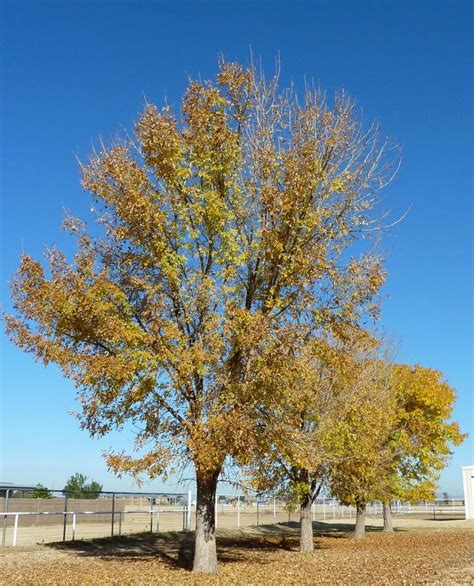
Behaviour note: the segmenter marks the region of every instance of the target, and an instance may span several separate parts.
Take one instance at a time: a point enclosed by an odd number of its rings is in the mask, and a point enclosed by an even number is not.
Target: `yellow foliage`
[[[46,363],[55,362],[77,385],[82,410],[80,422],[91,434],[100,435],[131,422],[140,426],[136,456],[110,454],[107,461],[114,472],[162,474],[174,459],[193,461],[197,470],[216,476],[227,456],[248,462],[260,439],[262,411],[293,402],[297,409],[307,409],[312,400],[307,391],[320,374],[314,363],[324,364],[325,378],[335,369],[346,390],[352,367],[326,344],[315,342],[305,348],[307,339],[337,337],[377,312],[379,290],[384,280],[381,259],[369,254],[349,259],[350,246],[374,219],[370,216],[389,164],[375,131],[364,132],[345,94],[338,95],[330,109],[321,93],[308,91],[302,106],[291,91],[279,91],[277,78],[267,81],[252,68],[221,62],[216,82],[190,81],[179,114],[147,104],[136,125],[135,136],[94,153],[82,170],[82,182],[93,198],[101,230],[88,233],[85,223],[68,217],[63,226],[77,238],[78,253],[71,262],[56,249],[48,253],[49,268],[25,255],[11,289],[16,311],[6,318],[7,332],[14,343]],[[320,414],[321,443],[336,441]],[[316,450],[295,455],[302,464],[310,453],[322,461]]]

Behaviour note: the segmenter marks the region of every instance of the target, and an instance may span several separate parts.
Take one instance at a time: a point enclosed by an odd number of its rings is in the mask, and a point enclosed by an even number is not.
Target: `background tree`
[[[390,397],[386,387],[381,387],[378,393],[374,392],[372,399],[352,406],[351,411],[347,416],[347,431],[342,439],[342,447],[339,461],[332,467],[329,473],[329,487],[332,495],[339,499],[342,504],[355,506],[356,511],[356,521],[354,533],[355,539],[363,539],[365,535],[365,521],[366,503],[375,500],[386,490],[388,465],[386,455],[383,449],[386,442],[388,425],[392,416]]]
[[[53,498],[52,494],[41,484],[39,482],[34,489],[30,492],[27,495],[28,498],[36,498],[49,499]]]
[[[378,290],[383,275],[378,263],[350,257],[349,250],[354,241],[377,225],[373,212],[380,191],[391,178],[392,160],[387,144],[380,144],[376,126],[363,129],[352,102],[342,93],[329,106],[321,93],[308,90],[300,104],[292,90],[278,91],[278,75],[268,81],[252,67],[245,69],[238,64],[221,63],[216,82],[191,81],[184,97],[180,116],[148,104],[139,120],[134,137],[94,153],[83,170],[83,186],[92,193],[101,232],[92,234],[84,223],[68,217],[64,226],[77,237],[78,251],[72,263],[56,248],[48,250],[49,269],[25,254],[12,288],[16,315],[7,317],[7,332],[16,345],[47,363],[55,361],[78,386],[82,426],[97,437],[131,422],[140,427],[135,454],[109,453],[106,462],[115,473],[166,475],[175,464],[193,462],[197,486],[195,571],[217,571],[214,510],[217,481],[227,458],[242,458],[255,438],[256,407],[268,399],[253,382],[255,369],[266,370],[261,358],[266,347],[278,348],[290,329],[303,337],[330,320],[344,319],[352,304],[339,305],[339,296],[357,279]],[[356,287],[351,301],[356,305],[365,291]]]
[[[420,366],[394,365],[391,369],[391,392],[394,405],[392,421],[386,444],[383,448],[388,467],[387,472],[386,490],[380,497],[384,504],[384,530],[390,532],[393,528],[390,504],[393,499],[409,502],[434,499],[440,470],[444,467],[451,454],[451,446],[458,446],[467,436],[461,433],[457,423],[450,420],[455,400],[455,390],[444,380],[441,372]]]
[[[347,458],[331,472],[331,490],[343,503],[356,505],[357,511],[355,536],[358,540],[364,537],[366,503],[372,500],[382,501],[384,505],[384,531],[393,531],[390,503],[394,499],[409,501],[429,500],[434,498],[438,476],[450,455],[450,445],[460,445],[465,436],[460,432],[458,425],[450,420],[455,398],[454,390],[444,381],[440,372],[419,366],[398,365],[386,366],[388,372],[386,390],[380,402],[369,405],[369,411],[364,412],[360,407],[354,412],[352,432],[346,444]]]
[[[74,473],[68,480],[62,492],[69,498],[82,499],[97,499],[102,491],[102,485],[94,481],[87,482],[88,478],[84,475],[79,473]]]
[[[324,339],[320,336],[312,339],[296,357],[297,349],[293,344],[290,358],[283,358],[281,371],[277,375],[286,392],[285,397],[272,410],[268,409],[261,417],[262,433],[258,451],[250,469],[254,486],[259,489],[281,490],[299,502],[301,531],[300,550],[308,553],[313,550],[313,536],[311,506],[328,480],[328,474],[339,464],[347,460],[346,438],[352,439],[354,431],[353,420],[355,412],[367,410],[381,398],[376,395],[384,390],[386,373],[378,361],[379,342],[368,333],[352,324],[346,324],[345,329],[340,322],[331,339]]]

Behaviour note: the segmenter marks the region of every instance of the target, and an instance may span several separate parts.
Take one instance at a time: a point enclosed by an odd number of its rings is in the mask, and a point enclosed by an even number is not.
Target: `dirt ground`
[[[218,533],[220,570],[218,576],[196,576],[189,571],[192,562],[193,534],[180,533],[140,534],[118,538],[39,545],[31,547],[7,547],[0,550],[0,584],[116,585],[161,584],[171,585],[188,584],[290,585],[335,584],[353,585],[474,584],[474,523],[466,521],[432,521],[421,519],[397,519],[397,530],[392,534],[381,533],[377,520],[369,520],[367,538],[359,543],[351,538],[352,523],[341,521],[315,523],[315,553],[302,555],[298,550],[297,523],[271,525],[238,531],[221,529]]]

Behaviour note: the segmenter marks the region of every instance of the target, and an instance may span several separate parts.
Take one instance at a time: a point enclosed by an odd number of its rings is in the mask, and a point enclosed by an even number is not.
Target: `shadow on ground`
[[[465,517],[458,516],[446,517],[441,517],[437,516],[439,517],[429,517],[424,519],[427,521],[434,521],[438,522],[449,521],[456,521],[465,520]]]
[[[65,542],[47,543],[45,547],[82,556],[98,557],[106,561],[122,559],[129,562],[159,559],[172,568],[191,569],[194,550],[194,532],[167,532],[158,534],[142,533],[110,538],[100,538]],[[241,562],[251,557],[253,562],[265,564],[270,562],[267,556],[257,554],[280,550],[299,551],[298,523],[291,522],[280,524],[246,528],[241,530],[219,530],[217,536],[217,545],[219,561],[226,563]],[[315,535],[315,549],[327,549],[329,545],[326,540],[330,538],[350,539],[354,524],[334,524],[323,522],[317,522],[313,524]],[[380,527],[366,526],[368,532],[380,532]]]

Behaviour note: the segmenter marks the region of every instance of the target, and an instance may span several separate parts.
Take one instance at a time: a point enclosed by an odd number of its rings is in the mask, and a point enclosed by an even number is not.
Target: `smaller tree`
[[[348,432],[341,438],[343,447],[340,459],[335,466],[331,467],[329,484],[331,493],[339,499],[342,504],[355,506],[356,510],[356,522],[354,534],[354,539],[363,539],[365,535],[365,519],[366,503],[378,499],[381,494],[385,494],[387,488],[389,468],[384,447],[386,442],[387,429],[393,416],[391,403],[384,387],[377,384],[372,399],[356,405],[348,415],[346,420]]]
[[[372,442],[384,428],[384,422],[374,418],[374,405],[380,403],[380,413],[385,413],[385,396],[386,370],[377,358],[380,344],[371,333],[360,328],[339,323],[331,335],[314,337],[299,348],[287,337],[290,346],[286,355],[273,358],[271,377],[278,380],[283,395],[276,401],[273,409],[266,409],[260,421],[262,431],[257,447],[259,451],[251,465],[250,472],[253,488],[260,490],[278,490],[300,507],[300,551],[309,553],[314,550],[311,507],[327,482],[329,472],[337,468],[347,468],[347,462],[354,462],[354,452],[363,445],[363,450],[357,460],[365,459],[367,453],[374,453]],[[373,456],[370,461],[370,474],[374,460]],[[264,388],[265,379],[259,382]]]
[[[358,409],[355,414],[352,432],[346,445],[347,457],[342,465],[337,465],[331,475],[331,490],[345,504],[354,504],[357,508],[355,536],[358,540],[364,537],[365,515],[365,504],[372,500],[382,500],[384,507],[384,531],[393,531],[390,503],[394,499],[410,502],[434,499],[439,473],[451,456],[451,446],[459,445],[466,436],[460,432],[457,423],[450,420],[456,392],[443,380],[442,372],[420,366],[392,365],[389,370],[387,393],[383,402],[370,404],[367,413]]]
[[[36,498],[49,499],[53,498],[51,493],[40,483],[38,483],[34,489],[30,492],[28,493],[27,497],[30,498]]]
[[[388,466],[388,473],[385,494],[382,499],[384,503],[384,531],[392,531],[390,503],[392,499],[405,501],[434,500],[439,473],[451,456],[451,446],[458,446],[467,436],[462,434],[457,423],[450,420],[456,396],[454,389],[444,380],[441,372],[418,365],[394,365],[391,370],[391,391],[395,409],[390,431],[384,448]]]
[[[84,499],[94,499],[98,498],[100,493],[102,490],[102,485],[93,480],[89,483],[87,483],[87,477],[81,473],[76,473],[69,478],[63,490],[63,494],[69,498]]]

